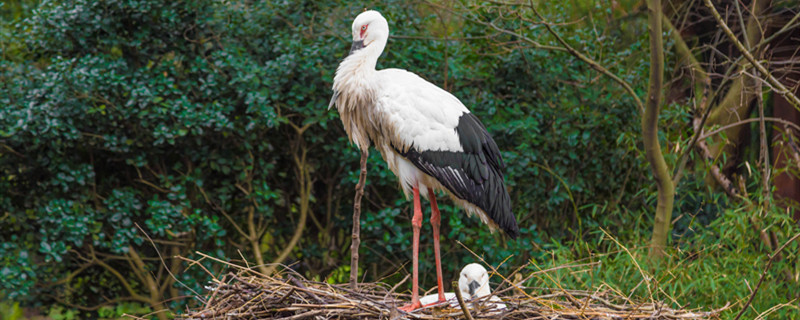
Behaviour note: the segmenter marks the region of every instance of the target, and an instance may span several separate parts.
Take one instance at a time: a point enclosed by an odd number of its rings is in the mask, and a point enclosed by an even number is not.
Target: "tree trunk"
[[[643,141],[647,160],[650,164],[658,189],[658,199],[652,236],[651,240],[650,257],[658,259],[663,257],[669,233],[674,197],[674,187],[671,177],[671,173],[663,156],[660,144],[658,140],[658,117],[662,96],[664,63],[663,52],[662,25],[662,11],[661,0],[647,0],[650,43],[650,72],[648,94],[642,122]]]

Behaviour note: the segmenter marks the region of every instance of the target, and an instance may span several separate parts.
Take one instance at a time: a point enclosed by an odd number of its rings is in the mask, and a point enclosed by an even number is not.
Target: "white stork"
[[[377,61],[387,44],[389,29],[386,19],[377,11],[365,11],[357,16],[352,25],[353,43],[349,54],[339,65],[334,78],[333,95],[329,108],[335,104],[349,138],[362,150],[367,150],[371,144],[379,151],[391,170],[398,178],[405,195],[413,194],[413,253],[412,302],[400,309],[408,311],[421,307],[418,294],[418,267],[419,233],[422,223],[420,195],[427,196],[432,208],[431,222],[433,233],[439,302],[444,302],[439,241],[440,214],[435,200],[435,190],[443,190],[469,214],[475,214],[493,230],[500,228],[513,239],[520,235],[516,220],[511,210],[510,198],[504,184],[504,165],[497,146],[481,122],[453,95],[413,73],[399,69],[375,70]]]

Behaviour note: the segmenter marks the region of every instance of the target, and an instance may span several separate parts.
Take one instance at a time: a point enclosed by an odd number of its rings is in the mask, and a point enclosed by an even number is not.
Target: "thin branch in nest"
[[[457,280],[452,282],[452,287],[453,287],[459,304],[463,313],[463,314],[467,320],[473,320],[473,318],[470,314],[469,309],[464,301],[460,288],[458,288],[458,284]]]

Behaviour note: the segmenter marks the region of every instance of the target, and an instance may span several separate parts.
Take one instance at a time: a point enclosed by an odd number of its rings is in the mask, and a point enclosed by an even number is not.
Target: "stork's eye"
[[[367,25],[363,25],[361,28],[361,31],[366,31],[367,27]]]

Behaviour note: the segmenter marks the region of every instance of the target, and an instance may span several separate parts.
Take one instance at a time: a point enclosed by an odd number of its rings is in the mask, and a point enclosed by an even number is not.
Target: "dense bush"
[[[0,72],[0,260],[0,297],[32,305],[98,306],[130,299],[136,305],[118,304],[122,310],[159,309],[168,298],[174,311],[192,299],[177,299],[200,291],[211,275],[175,257],[198,259],[197,250],[225,260],[269,263],[278,259],[312,279],[344,281],[349,270],[349,230],[354,186],[357,178],[359,152],[348,144],[335,111],[327,109],[333,72],[349,46],[349,24],[361,8],[344,1],[192,1],[64,0],[19,7],[23,14],[2,24]],[[377,67],[404,67],[453,92],[482,119],[497,141],[509,166],[507,180],[522,234],[517,242],[491,233],[476,219],[467,218],[446,200],[440,205],[445,216],[443,250],[446,278],[474,259],[456,240],[495,265],[513,255],[502,271],[558,253],[561,259],[584,259],[596,248],[607,249],[615,245],[603,240],[601,228],[635,242],[646,234],[654,191],[638,147],[638,111],[620,88],[567,54],[526,48],[504,53],[498,44],[516,40],[506,34],[485,38],[486,26],[464,21],[455,23],[464,40],[392,38]],[[410,256],[410,206],[376,151],[371,154],[362,226],[362,269],[368,280],[398,281],[406,271],[403,264]],[[376,7],[385,14],[395,35],[417,36],[455,32],[427,6],[396,1]],[[632,83],[643,82],[646,68],[641,36],[600,43],[580,43],[588,50],[602,54],[604,64],[618,65]],[[422,287],[433,285],[429,228],[423,227]],[[592,25],[572,26],[575,39],[584,39]],[[202,265],[218,275],[223,269],[206,258]],[[695,187],[690,194],[704,200],[708,192]],[[108,317],[115,312],[107,305],[96,311]],[[684,121],[680,112],[668,121]],[[567,9],[553,5],[554,15]],[[631,23],[627,28],[639,30],[644,26]]]

